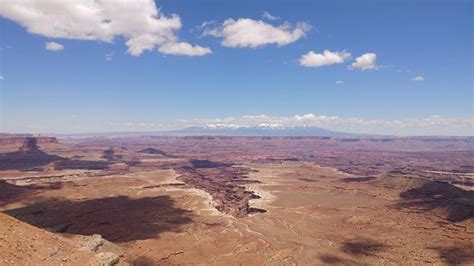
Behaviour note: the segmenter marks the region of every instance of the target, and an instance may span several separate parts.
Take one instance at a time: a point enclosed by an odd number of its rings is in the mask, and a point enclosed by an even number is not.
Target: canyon
[[[19,264],[32,265],[40,263],[110,265],[198,264],[341,264],[345,265],[410,263],[415,264],[472,264],[474,260],[471,251],[474,247],[473,138],[463,138],[246,137],[226,136],[144,136],[137,137],[62,139],[44,142],[33,136],[26,136],[21,143],[10,141],[0,147],[0,256],[3,264]]]

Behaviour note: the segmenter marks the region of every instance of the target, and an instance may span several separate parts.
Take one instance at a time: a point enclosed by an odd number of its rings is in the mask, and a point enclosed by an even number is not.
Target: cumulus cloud
[[[204,126],[217,128],[237,128],[254,127],[277,128],[304,127],[321,127],[336,131],[372,134],[403,135],[474,135],[474,117],[444,117],[437,115],[415,118],[393,119],[369,119],[349,117],[318,115],[312,113],[290,116],[246,115],[238,117],[232,117],[208,119],[202,119],[196,118],[189,120],[184,119],[178,120],[170,124],[177,128],[193,126]]]
[[[338,85],[343,85],[344,83],[345,82],[341,80],[337,80],[336,83]]]
[[[163,45],[159,48],[159,51],[164,54],[180,55],[193,56],[202,56],[211,53],[211,49],[197,45],[194,46],[188,43],[184,42],[180,42],[178,43],[171,43]]]
[[[189,52],[194,49],[202,52],[202,46],[182,45],[177,35],[182,26],[180,17],[175,14],[167,16],[161,13],[153,0],[120,1],[110,0],[99,0],[95,1],[85,0],[68,1],[56,0],[45,1],[37,0],[30,1],[0,1],[0,16],[16,22],[24,27],[31,33],[51,38],[57,38],[83,40],[93,40],[111,43],[119,37],[125,39],[125,44],[128,48],[128,53],[135,56],[164,45],[170,46],[177,44],[172,54],[186,55],[191,54],[199,54],[199,52]]]
[[[366,53],[356,58],[354,63],[351,64],[350,68],[353,69],[367,70],[374,69],[378,69],[379,65],[378,67],[376,63],[377,55],[374,53]]]
[[[279,20],[280,18],[281,17],[274,16],[268,12],[266,11],[265,11],[262,16],[263,18],[274,21],[275,20]]]
[[[63,45],[56,42],[47,42],[45,45],[46,50],[53,51],[60,51],[64,49],[64,46]]]
[[[413,77],[412,80],[415,81],[424,81],[424,77],[422,76],[415,76],[417,77]]]
[[[299,62],[301,66],[308,67],[319,67],[336,64],[340,64],[351,57],[351,54],[344,50],[340,52],[332,52],[326,49],[322,54],[311,51],[303,55],[299,58]]]
[[[309,113],[310,114],[306,114],[299,116],[301,115],[295,115],[293,118],[297,121],[311,121],[317,119],[317,116],[315,114]]]
[[[310,30],[311,26],[309,24],[302,22],[298,23],[294,26],[292,26],[288,23],[284,23],[278,26],[276,26],[260,20],[255,20],[247,18],[240,18],[236,20],[229,18],[220,25],[204,26],[204,30],[203,35],[216,37],[222,39],[221,44],[222,46],[235,48],[236,47],[248,47],[255,48],[271,44],[275,44],[279,46],[284,46],[294,42],[305,36],[306,32]]]

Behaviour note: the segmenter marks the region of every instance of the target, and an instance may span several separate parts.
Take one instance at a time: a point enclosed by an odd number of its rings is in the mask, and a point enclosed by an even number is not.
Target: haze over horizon
[[[142,0],[119,5],[113,0],[64,2],[53,1],[0,2],[0,132],[19,133],[76,133],[134,131],[164,131],[196,126],[235,127],[286,127],[309,126],[354,133],[401,135],[447,135],[474,136],[472,25],[472,1],[373,1],[345,2],[225,1],[164,1]]]
[[[474,191],[473,0],[69,0],[0,0],[0,264],[17,265],[464,265],[474,265]]]

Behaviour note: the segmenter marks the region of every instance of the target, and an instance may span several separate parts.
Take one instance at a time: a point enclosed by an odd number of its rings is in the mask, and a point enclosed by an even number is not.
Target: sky
[[[234,1],[150,0],[126,1],[108,0],[46,1],[0,1],[0,132],[21,133],[69,133],[170,130],[194,126],[210,126],[229,127],[254,126],[272,127],[315,126],[346,132],[406,135],[474,135],[473,62],[473,2],[468,0],[360,1]]]

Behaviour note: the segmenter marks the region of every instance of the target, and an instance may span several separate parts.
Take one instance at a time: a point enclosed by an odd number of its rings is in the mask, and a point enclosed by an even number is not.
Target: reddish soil
[[[42,144],[39,148],[31,139],[23,145],[0,147],[0,259],[0,264],[44,265],[73,264],[101,264],[104,259],[111,264],[130,262],[139,265],[162,264],[341,264],[345,265],[368,264],[474,264],[474,199],[472,183],[474,165],[472,154],[474,145],[471,138],[421,138],[348,139],[328,138],[142,137],[118,139],[89,139],[78,142]]]

